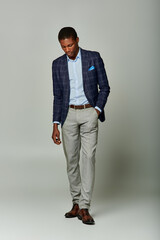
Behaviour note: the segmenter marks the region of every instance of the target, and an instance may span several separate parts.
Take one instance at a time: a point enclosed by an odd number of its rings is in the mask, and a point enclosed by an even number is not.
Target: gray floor
[[[49,240],[54,239],[58,240],[73,239],[91,239],[95,240],[100,239],[121,240],[158,240],[160,235],[158,228],[159,223],[158,208],[158,199],[154,198],[128,199],[123,200],[119,198],[118,200],[112,201],[112,199],[104,201],[94,201],[91,212],[97,224],[93,226],[84,225],[79,219],[65,219],[63,215],[70,207],[69,203],[58,194],[55,196],[44,193],[44,196],[27,196],[24,198],[18,196],[1,202],[0,213],[0,239],[5,240]]]
[[[68,190],[68,185],[64,162],[59,159],[54,162],[52,156],[49,157],[44,161],[46,154],[41,153],[39,157],[34,150],[31,154],[24,152],[17,154],[11,151],[8,155],[1,157],[0,205],[0,240],[64,240],[73,239],[80,240],[84,239],[101,240],[107,239],[110,240],[159,240],[160,235],[159,230],[159,199],[158,195],[149,193],[143,194],[139,193],[138,195],[127,192],[115,191],[114,193],[98,194],[96,185],[92,203],[91,213],[97,223],[93,226],[84,225],[79,219],[65,219],[63,214],[71,208],[71,201]]]

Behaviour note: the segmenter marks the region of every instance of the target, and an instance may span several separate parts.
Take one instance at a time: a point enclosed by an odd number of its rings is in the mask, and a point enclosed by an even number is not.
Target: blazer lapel
[[[68,67],[67,58],[65,54],[62,61],[61,69],[62,69],[64,79],[69,83],[69,78]]]
[[[85,84],[87,77],[87,72],[89,64],[87,57],[87,56],[86,52],[82,49],[81,50],[82,64],[82,73],[84,86],[85,89]]]
[[[63,57],[61,67],[61,74],[63,85],[65,88],[66,93],[67,93],[68,100],[69,102],[70,90],[70,84],[69,79],[68,64],[66,55],[63,55]]]

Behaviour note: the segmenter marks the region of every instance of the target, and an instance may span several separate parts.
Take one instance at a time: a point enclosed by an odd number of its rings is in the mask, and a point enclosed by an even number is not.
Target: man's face
[[[63,50],[67,55],[70,59],[74,60],[76,57],[78,53],[79,49],[78,42],[79,42],[79,38],[77,37],[75,41],[72,37],[70,38],[68,38],[60,40],[60,44]]]

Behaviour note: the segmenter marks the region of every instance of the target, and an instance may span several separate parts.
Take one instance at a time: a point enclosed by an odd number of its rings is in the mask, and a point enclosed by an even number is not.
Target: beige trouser
[[[73,202],[79,204],[80,208],[88,208],[89,210],[92,195],[95,176],[95,156],[96,148],[98,133],[98,115],[95,109],[91,107],[92,108],[81,109],[77,109],[69,108],[68,114],[64,124],[62,128],[62,136],[64,152],[66,157],[67,165],[67,172],[70,185],[70,190]],[[81,148],[81,161],[79,166],[80,152]]]

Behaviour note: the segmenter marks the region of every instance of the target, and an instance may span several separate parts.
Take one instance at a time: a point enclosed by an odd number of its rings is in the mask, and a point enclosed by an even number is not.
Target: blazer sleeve
[[[105,105],[107,101],[108,96],[110,92],[110,87],[108,81],[107,75],[105,70],[103,61],[99,53],[97,53],[97,56],[95,64],[96,64],[97,74],[98,83],[99,87],[99,91],[96,103],[96,107],[97,106],[102,110],[103,110]]]
[[[59,83],[58,74],[57,70],[58,72],[57,66],[55,62],[56,61],[53,61],[52,66],[52,72],[53,88],[53,116],[52,121],[55,122],[55,121],[60,123],[61,121],[62,102],[62,96],[60,87]]]

